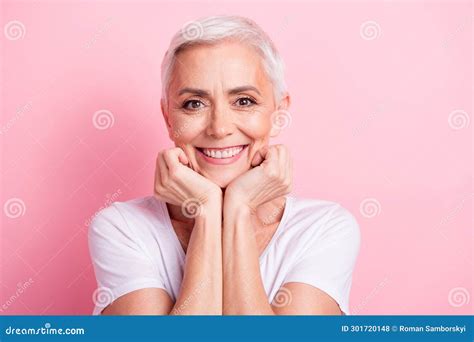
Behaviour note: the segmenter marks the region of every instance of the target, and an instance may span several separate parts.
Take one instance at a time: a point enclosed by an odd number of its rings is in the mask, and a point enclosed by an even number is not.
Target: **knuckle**
[[[165,158],[169,158],[175,153],[174,148],[172,148],[167,150],[166,150],[165,154]]]
[[[156,158],[156,167],[159,168],[159,165],[163,162],[161,161],[162,159],[162,154],[161,152],[159,153],[158,154]]]
[[[174,178],[175,174],[178,170],[178,169],[177,165],[173,164],[169,165],[168,164],[169,176],[170,178]]]
[[[171,181],[175,181],[181,178],[181,167],[178,165],[170,165],[169,170],[169,176],[166,178],[173,180]]]
[[[170,177],[164,175],[163,177],[162,175],[161,182],[161,186],[164,188],[168,188],[170,185]]]
[[[156,184],[154,190],[154,194],[158,197],[160,197],[161,194],[163,194],[163,188],[160,184]]]
[[[268,152],[270,153],[274,153],[278,150],[278,146],[277,148],[278,145],[272,145],[268,147]]]
[[[180,155],[178,154],[184,151],[179,147],[174,147],[170,149],[169,148],[169,153],[172,154]]]
[[[279,176],[277,170],[275,168],[271,167],[270,167],[266,169],[266,174],[269,179],[274,180],[278,179]]]

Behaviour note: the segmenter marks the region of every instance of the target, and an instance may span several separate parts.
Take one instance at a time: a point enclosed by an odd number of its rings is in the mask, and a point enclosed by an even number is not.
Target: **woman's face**
[[[266,75],[260,55],[252,48],[238,42],[227,41],[213,45],[197,45],[189,47],[178,53],[170,82],[168,93],[168,103],[162,103],[162,109],[170,135],[176,146],[182,148],[188,157],[192,169],[224,188],[234,179],[251,168],[251,162],[257,151],[268,144],[270,136],[274,136],[278,132],[272,126],[272,113],[278,109],[286,109],[289,103],[289,97],[285,95],[280,103],[275,103],[272,84]]]

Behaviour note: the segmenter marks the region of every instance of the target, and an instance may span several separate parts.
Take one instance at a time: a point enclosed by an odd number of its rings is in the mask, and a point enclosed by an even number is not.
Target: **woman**
[[[297,199],[289,195],[292,181],[290,157],[286,146],[269,144],[269,138],[277,135],[282,126],[275,124],[275,113],[287,115],[290,99],[284,82],[282,61],[270,38],[252,21],[243,17],[220,16],[204,18],[191,23],[194,30],[183,29],[174,36],[162,64],[162,96],[161,107],[169,134],[176,147],[159,153],[157,160],[154,195],[124,202],[116,202],[96,215],[89,229],[89,246],[99,287],[94,314],[137,314],[178,315],[201,314],[222,315],[349,314],[348,302],[353,270],[359,249],[360,238],[358,225],[353,216],[337,203],[319,200]]]

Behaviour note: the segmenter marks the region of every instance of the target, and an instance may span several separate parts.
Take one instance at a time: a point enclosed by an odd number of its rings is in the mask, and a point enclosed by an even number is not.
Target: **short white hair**
[[[174,36],[164,57],[161,67],[162,95],[162,99],[167,103],[168,90],[177,54],[187,47],[200,44],[216,44],[228,39],[235,39],[251,46],[261,55],[266,74],[273,84],[274,95],[277,102],[282,98],[287,89],[284,77],[284,63],[278,51],[270,38],[253,20],[239,16],[234,16],[222,15],[220,16],[210,16],[186,23]]]

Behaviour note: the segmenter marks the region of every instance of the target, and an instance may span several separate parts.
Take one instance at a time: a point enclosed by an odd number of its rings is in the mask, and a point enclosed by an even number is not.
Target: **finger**
[[[280,144],[281,145],[277,145],[278,155],[278,160],[281,172],[281,176],[282,175],[285,182],[291,180],[291,160],[289,154],[288,148],[284,145]]]
[[[286,183],[290,180],[290,176],[288,166],[288,153],[286,148],[287,147],[281,144],[270,146],[265,162],[263,164],[268,168],[268,172],[274,175],[278,181]]]
[[[251,162],[251,166],[254,167],[260,165],[263,161],[264,159],[258,150],[257,152],[253,157]]]
[[[172,149],[171,152],[173,156],[176,155],[179,162],[184,165],[187,166],[189,162],[187,156],[182,148],[178,147]]]
[[[271,165],[276,162],[278,162],[278,150],[276,146],[274,145],[270,146],[266,146],[266,147],[267,148],[263,149],[262,154],[264,158],[264,160],[262,164],[267,165]]]
[[[164,153],[164,159],[166,162],[168,168],[171,172],[173,170],[181,164],[187,166],[188,162],[189,162],[187,157],[182,149],[178,147],[169,150]]]
[[[289,155],[289,151],[287,151],[287,164],[288,176],[290,180],[290,182],[292,182],[293,172],[293,163],[290,153]]]
[[[291,183],[292,179],[292,163],[291,156],[290,156],[288,148],[286,146],[282,145],[282,155],[281,157],[283,161],[282,166],[284,170],[285,179]]]
[[[187,156],[183,150],[181,149],[179,149],[179,151],[178,158],[181,163],[186,166],[189,164],[189,160]]]
[[[285,152],[284,150],[286,162],[285,163],[285,178],[284,183],[286,187],[285,191],[287,192],[285,193],[291,193],[292,189],[293,179],[292,165],[292,161],[288,148],[285,147]]]
[[[168,168],[164,159],[163,153],[160,153],[158,156],[158,167],[161,184],[162,185],[167,181],[169,172]]]
[[[289,166],[288,162],[289,160],[287,150],[285,146],[283,145],[278,145],[278,152],[279,164],[282,171],[282,173],[286,178],[288,175],[288,166]]]
[[[265,146],[260,149],[257,152],[254,156],[251,163],[251,166],[256,166],[261,164],[265,159],[268,152],[268,146]]]

